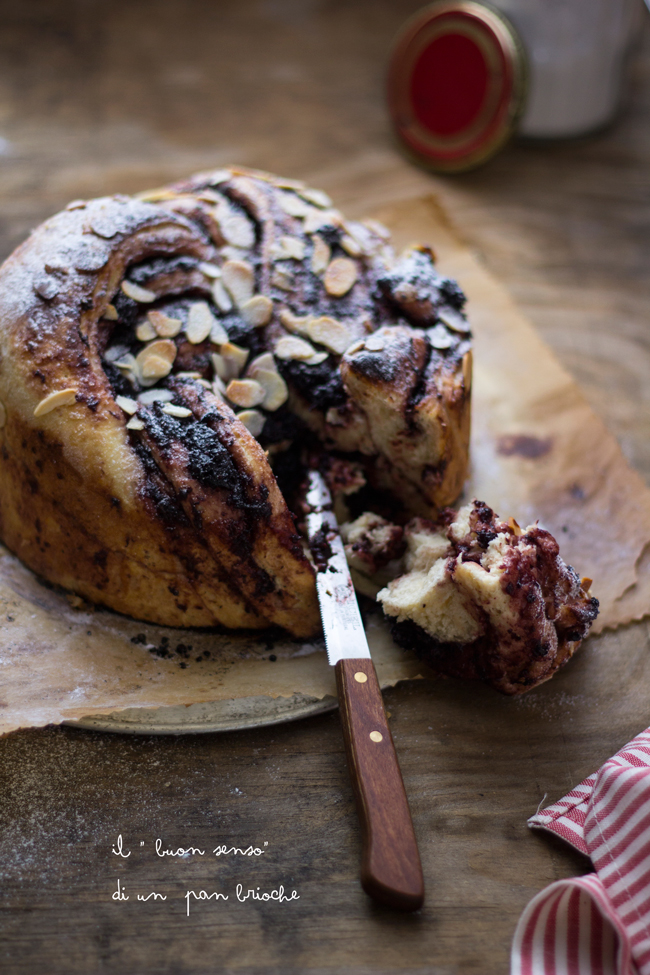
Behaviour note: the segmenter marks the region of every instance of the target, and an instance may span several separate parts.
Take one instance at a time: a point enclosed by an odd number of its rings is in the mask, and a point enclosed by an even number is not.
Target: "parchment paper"
[[[650,609],[650,492],[625,460],[615,440],[589,406],[580,391],[506,293],[456,237],[444,212],[433,197],[402,202],[373,215],[391,227],[398,247],[416,240],[434,245],[442,271],[458,279],[469,298],[469,312],[475,335],[472,451],[472,474],[464,495],[488,502],[503,517],[514,516],[523,526],[537,519],[559,539],[562,556],[590,579],[602,606],[595,632],[643,617]],[[317,698],[336,693],[333,676],[320,642],[301,644],[282,639],[269,642],[264,637],[164,629],[85,606],[75,610],[66,596],[46,588],[10,553],[0,546],[0,733],[134,707],[151,708],[263,695],[289,697],[297,692]],[[418,660],[394,646],[379,618],[369,618],[369,641],[382,687],[423,674]]]

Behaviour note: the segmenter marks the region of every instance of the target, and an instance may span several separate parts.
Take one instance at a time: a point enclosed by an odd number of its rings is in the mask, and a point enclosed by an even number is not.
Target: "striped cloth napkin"
[[[558,881],[540,892],[529,904],[520,918],[514,937],[511,960],[511,975],[650,975],[650,727],[631,742],[562,799],[531,818],[529,826],[546,830],[562,838],[591,859],[595,872],[585,876]]]

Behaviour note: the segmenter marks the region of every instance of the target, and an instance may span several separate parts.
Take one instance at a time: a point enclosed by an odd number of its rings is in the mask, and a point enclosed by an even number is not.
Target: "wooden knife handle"
[[[412,912],[422,906],[424,898],[424,884],[419,854],[404,786],[372,659],[340,659],[335,668],[346,751],[362,829],[363,847],[361,870],[361,885],[369,896],[393,908]]]

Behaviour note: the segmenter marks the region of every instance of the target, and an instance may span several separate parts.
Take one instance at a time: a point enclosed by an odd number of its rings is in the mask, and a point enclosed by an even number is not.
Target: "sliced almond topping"
[[[263,388],[265,392],[265,396],[261,403],[262,407],[270,411],[275,411],[288,400],[288,389],[284,380],[277,371],[273,371],[262,369],[258,369],[255,373],[255,379]]]
[[[305,253],[305,243],[301,238],[286,235],[281,237],[279,242],[283,252],[282,256],[288,258],[298,260],[303,260]]]
[[[226,382],[232,378],[236,378],[236,374],[229,374],[231,368],[224,358],[219,353],[213,353],[211,357],[216,377],[221,381]]]
[[[288,269],[276,266],[271,277],[271,284],[285,291],[291,291],[294,286],[294,281],[293,274]]]
[[[210,338],[211,344],[220,345],[228,341],[228,335],[221,322],[214,318],[214,323],[211,329]]]
[[[220,376],[215,376],[212,386],[212,390],[214,395],[223,397],[225,394],[226,387],[224,382],[218,377]]]
[[[146,321],[139,324],[136,329],[136,336],[139,341],[146,342],[156,338],[157,333],[156,330],[150,321]]]
[[[242,305],[240,311],[246,323],[253,327],[262,327],[269,323],[273,310],[273,303],[269,297],[262,295],[255,295]]]
[[[325,361],[328,357],[328,352],[315,352],[306,362],[307,365],[317,365]]]
[[[153,310],[148,313],[148,318],[158,336],[168,338],[172,338],[179,334],[182,328],[182,323],[180,319],[173,318],[166,315],[160,311]]]
[[[352,257],[359,257],[363,254],[363,249],[357,240],[352,235],[347,234],[342,236],[340,243],[342,248]]]
[[[143,380],[150,380],[154,381],[168,375],[171,370],[172,364],[168,360],[153,354],[149,354],[140,364],[140,373]]]
[[[353,355],[365,348],[365,339],[359,339],[346,349],[345,355]]]
[[[225,263],[222,272],[222,282],[237,305],[241,306],[253,297],[254,287],[254,271],[251,265],[245,261],[232,260]]]
[[[352,287],[357,279],[357,266],[353,261],[348,258],[336,258],[329,263],[324,279],[325,287],[328,294],[336,297],[340,297],[346,294]]]
[[[300,218],[307,216],[311,208],[303,199],[293,193],[288,192],[279,194],[278,198],[280,206],[288,215]]]
[[[215,264],[205,262],[201,262],[198,266],[199,270],[207,277],[211,279],[218,279],[221,275],[221,269]]]
[[[200,379],[202,375],[200,371],[180,371],[175,374],[177,378]]]
[[[115,399],[116,404],[127,414],[132,415],[137,412],[138,404],[136,400],[124,396],[118,395]]]
[[[252,435],[253,437],[257,437],[261,434],[265,421],[265,417],[258,410],[250,409],[236,414],[238,420],[240,420]]]
[[[130,371],[136,369],[136,358],[130,353],[126,353],[114,362],[115,366],[121,370],[125,370]]]
[[[150,190],[145,191],[135,194],[135,198],[147,202],[155,202],[173,199],[178,195],[175,192],[166,188],[155,188]]]
[[[471,328],[469,323],[460,312],[449,308],[437,312],[439,319],[452,330],[465,334],[469,332]]]
[[[203,342],[208,338],[215,323],[215,319],[211,312],[207,302],[197,302],[190,307],[187,324],[185,330],[188,341],[192,344],[199,344]]]
[[[322,209],[330,208],[332,206],[332,202],[329,196],[324,191],[307,187],[298,190],[300,196],[304,199],[316,206]]]
[[[303,226],[304,232],[310,234],[315,232],[326,226],[341,226],[342,222],[341,214],[336,210],[332,209],[324,211],[312,208],[304,220]]]
[[[144,423],[140,419],[136,417],[132,417],[126,424],[126,429],[133,430],[140,430],[144,429]]]
[[[369,230],[384,241],[388,241],[391,235],[389,230],[382,224],[378,221],[370,218],[364,220],[363,223]]]
[[[221,280],[217,279],[214,283],[212,289],[212,296],[215,303],[219,310],[226,313],[233,309],[232,301]]]
[[[161,409],[164,413],[177,418],[186,418],[192,415],[192,411],[188,408],[172,404],[173,403],[166,403]]]
[[[363,343],[368,351],[377,352],[383,351],[385,347],[386,341],[385,337],[383,335],[371,334]]]
[[[103,314],[103,318],[110,321],[114,321],[118,320],[118,314],[116,309],[113,304],[108,304]]]
[[[333,318],[327,316],[311,319],[307,329],[309,337],[313,342],[324,346],[331,351],[338,354],[343,354],[350,344],[352,337],[348,327],[343,323]]]
[[[304,317],[295,316],[289,309],[283,308],[279,314],[279,318],[283,326],[289,331],[297,334],[306,335],[308,331],[308,325],[312,320],[312,316],[302,316]]]
[[[303,339],[295,336],[283,336],[277,341],[274,351],[275,355],[279,358],[287,360],[300,360],[304,361],[310,359],[316,354],[312,345]]]
[[[249,350],[230,342],[226,342],[222,344],[220,351],[221,357],[228,363],[232,363],[235,370],[234,376],[238,376],[245,366],[249,355]]]
[[[326,423],[333,426],[340,426],[345,424],[345,419],[341,415],[338,408],[334,407],[330,407],[327,411],[325,417]]]
[[[174,395],[170,390],[162,389],[152,389],[141,393],[138,397],[139,404],[150,405],[155,402],[168,402],[172,400]]]
[[[249,408],[261,404],[265,397],[266,393],[263,387],[256,380],[248,379],[234,379],[228,385],[226,389],[226,395],[229,400],[239,406]]]
[[[64,406],[71,405],[75,402],[77,389],[72,388],[66,388],[66,389],[53,392],[48,395],[41,400],[34,410],[34,416],[39,417],[45,415],[58,408]]]
[[[175,361],[177,350],[175,343],[169,339],[157,339],[145,347],[136,357],[136,361],[140,361],[148,354],[153,354],[161,357],[172,363]]]
[[[326,270],[329,264],[331,256],[331,247],[320,236],[314,235],[312,239],[314,244],[311,261],[311,269],[314,274],[323,274]]]
[[[212,212],[219,226],[222,235],[228,244],[244,249],[251,249],[255,243],[255,228],[247,217],[233,209],[228,201],[223,198]]]
[[[267,352],[262,354],[251,361],[247,373],[251,378],[255,378],[254,374],[258,369],[277,372],[277,366],[274,358],[272,354]]]
[[[140,303],[152,303],[156,298],[156,294],[153,292],[125,279],[121,284],[121,289],[125,295]]]
[[[514,534],[518,537],[523,535],[524,533],[523,529],[522,529],[514,518],[513,516],[508,519],[508,525],[512,530]]]
[[[581,587],[585,593],[589,593],[593,580],[588,577],[583,577],[581,580]]]
[[[6,411],[4,405],[0,401],[0,428],[4,427],[6,420]]]

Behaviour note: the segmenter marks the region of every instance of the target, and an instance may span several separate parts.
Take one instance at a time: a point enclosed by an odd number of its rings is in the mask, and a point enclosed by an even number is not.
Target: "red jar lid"
[[[437,0],[413,16],[398,35],[390,61],[388,81],[388,105],[397,133],[408,151],[437,171],[449,172],[473,169],[496,153],[512,133],[525,104],[527,68],[524,50],[512,25],[493,9],[473,0]]]

